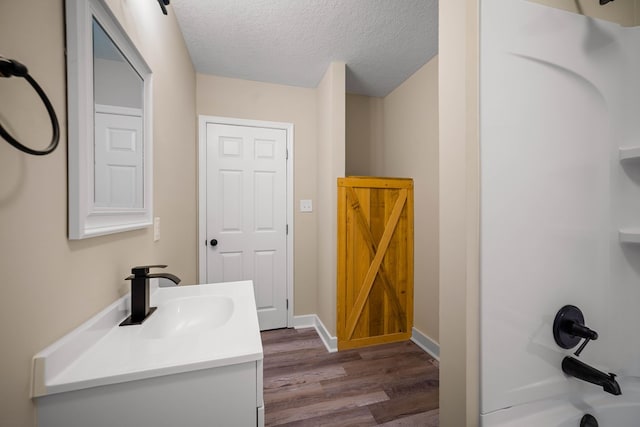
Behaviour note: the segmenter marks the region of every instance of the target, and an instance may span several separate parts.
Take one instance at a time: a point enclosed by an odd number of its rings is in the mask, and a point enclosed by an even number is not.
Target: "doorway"
[[[199,137],[199,283],[213,283],[246,280],[253,280],[259,321],[261,330],[286,327],[292,324],[293,230],[293,201],[292,156],[293,124],[206,116],[200,116]]]

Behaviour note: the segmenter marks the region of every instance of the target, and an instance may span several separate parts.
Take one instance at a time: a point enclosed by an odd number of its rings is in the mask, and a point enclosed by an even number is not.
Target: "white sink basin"
[[[248,362],[262,360],[262,349],[252,281],[242,281],[203,285],[167,287],[156,289],[151,293],[150,305],[158,308],[143,324],[120,327],[119,323],[130,314],[128,297],[123,297],[70,333],[35,356],[33,362],[33,383],[32,396],[36,397],[93,387]]]
[[[178,336],[208,333],[222,326],[231,318],[234,308],[234,303],[231,298],[224,296],[199,296],[174,299],[162,304],[142,325],[140,332],[142,338],[158,339]]]

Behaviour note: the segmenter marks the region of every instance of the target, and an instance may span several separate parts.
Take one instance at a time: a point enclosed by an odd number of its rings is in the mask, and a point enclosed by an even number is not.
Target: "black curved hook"
[[[164,15],[167,15],[167,11],[166,6],[168,6],[170,4],[170,0],[158,0],[158,2],[162,11]]]
[[[60,134],[59,127],[59,123],[54,109],[44,91],[34,79],[29,75],[27,67],[15,60],[0,57],[0,77],[8,78],[13,76],[25,78],[29,84],[33,87],[43,102],[48,113],[51,121],[53,132],[51,143],[45,150],[35,150],[25,146],[8,133],[0,123],[0,136],[16,148],[26,153],[33,155],[46,155],[54,151],[58,146]]]

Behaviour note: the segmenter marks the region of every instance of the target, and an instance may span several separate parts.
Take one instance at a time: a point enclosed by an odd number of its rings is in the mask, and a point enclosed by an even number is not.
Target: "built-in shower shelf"
[[[621,161],[626,160],[640,160],[640,146],[635,146],[637,147],[629,147],[619,148],[619,157]]]
[[[619,230],[619,242],[625,243],[640,244],[640,227],[636,227],[634,228],[627,228]],[[619,157],[620,161],[640,161],[640,146],[636,146],[634,147],[623,147],[619,148]]]
[[[635,243],[640,244],[640,228],[629,228],[625,229],[619,229],[619,238],[620,242],[627,243]]]

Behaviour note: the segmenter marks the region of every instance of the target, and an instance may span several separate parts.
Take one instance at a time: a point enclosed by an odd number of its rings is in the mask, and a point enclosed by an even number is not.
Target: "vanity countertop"
[[[241,363],[262,360],[263,354],[252,281],[241,281],[214,284],[157,288],[151,294],[151,305],[159,308],[141,325],[119,327],[119,323],[128,315],[129,296],[123,297],[70,333],[34,356],[32,396],[36,397],[92,387]],[[211,319],[205,318],[192,319],[185,315],[183,306],[176,303],[197,301],[199,309],[209,303],[219,301],[226,302],[219,307],[213,304],[214,309],[226,310],[227,314],[212,327]]]

